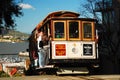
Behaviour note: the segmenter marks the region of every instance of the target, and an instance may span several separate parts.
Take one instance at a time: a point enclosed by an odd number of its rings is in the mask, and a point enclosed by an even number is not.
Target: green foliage
[[[0,77],[8,77],[10,76],[3,71],[0,71]]]
[[[18,17],[22,15],[22,11],[21,13],[22,8],[16,3],[15,4],[15,0],[0,0],[0,26],[4,26],[9,28],[13,28],[17,25],[13,22],[15,22],[15,18],[13,17]]]

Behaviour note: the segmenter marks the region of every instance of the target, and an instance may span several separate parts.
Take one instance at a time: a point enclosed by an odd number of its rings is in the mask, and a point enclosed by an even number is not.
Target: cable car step
[[[39,67],[35,68],[37,69],[41,69],[52,68],[55,66],[53,65],[45,65],[45,66],[41,68]]]
[[[73,67],[75,68],[72,67],[70,68],[61,68],[57,71],[57,75],[64,74],[88,74],[89,72],[87,68],[83,67]]]

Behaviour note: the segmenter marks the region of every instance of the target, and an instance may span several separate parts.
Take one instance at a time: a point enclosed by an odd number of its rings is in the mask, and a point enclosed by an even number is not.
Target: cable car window
[[[69,38],[79,38],[79,25],[78,27],[79,23],[77,22],[69,22]]]
[[[84,30],[83,34],[84,38],[92,38],[92,24],[90,23],[83,23],[83,32]]]
[[[54,38],[64,38],[65,37],[64,34],[64,22],[56,22],[54,23],[55,27],[54,25],[55,32],[54,36],[56,37]]]

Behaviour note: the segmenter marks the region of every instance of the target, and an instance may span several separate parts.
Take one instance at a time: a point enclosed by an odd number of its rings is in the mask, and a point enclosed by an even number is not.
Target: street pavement
[[[53,75],[39,75],[37,76],[29,76],[15,77],[4,78],[0,78],[0,80],[120,80],[120,75],[63,75],[59,76]]]

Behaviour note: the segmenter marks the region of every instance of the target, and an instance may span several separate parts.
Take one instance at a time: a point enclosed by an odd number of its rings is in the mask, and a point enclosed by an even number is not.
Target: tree
[[[22,8],[20,7],[19,6],[15,1],[16,0],[0,0],[0,26],[5,26],[7,28],[12,29],[16,26],[15,21],[15,17],[19,17],[22,16],[22,11],[21,13]]]
[[[102,14],[101,16],[102,26],[100,26],[100,31],[101,29],[99,37],[99,54],[101,55],[100,59],[101,57],[101,63],[103,64],[102,67],[106,68],[104,69],[103,69],[105,73],[113,73],[111,74],[116,73],[120,73],[120,34],[119,36],[120,32],[120,18],[119,20],[120,16],[120,10],[119,12],[120,8],[120,0],[110,0],[112,1],[108,0],[87,0],[87,3],[82,6],[86,9],[83,11],[86,11],[93,15],[93,17],[97,19],[99,23],[99,20],[100,22],[99,15],[96,14],[96,12],[100,12]]]
[[[101,0],[85,0],[86,2],[86,3],[82,5],[82,9],[80,9],[80,12],[81,16],[88,18],[93,18],[97,19],[97,21],[101,23],[101,13],[98,12],[97,14],[95,11],[95,3],[99,2]]]

